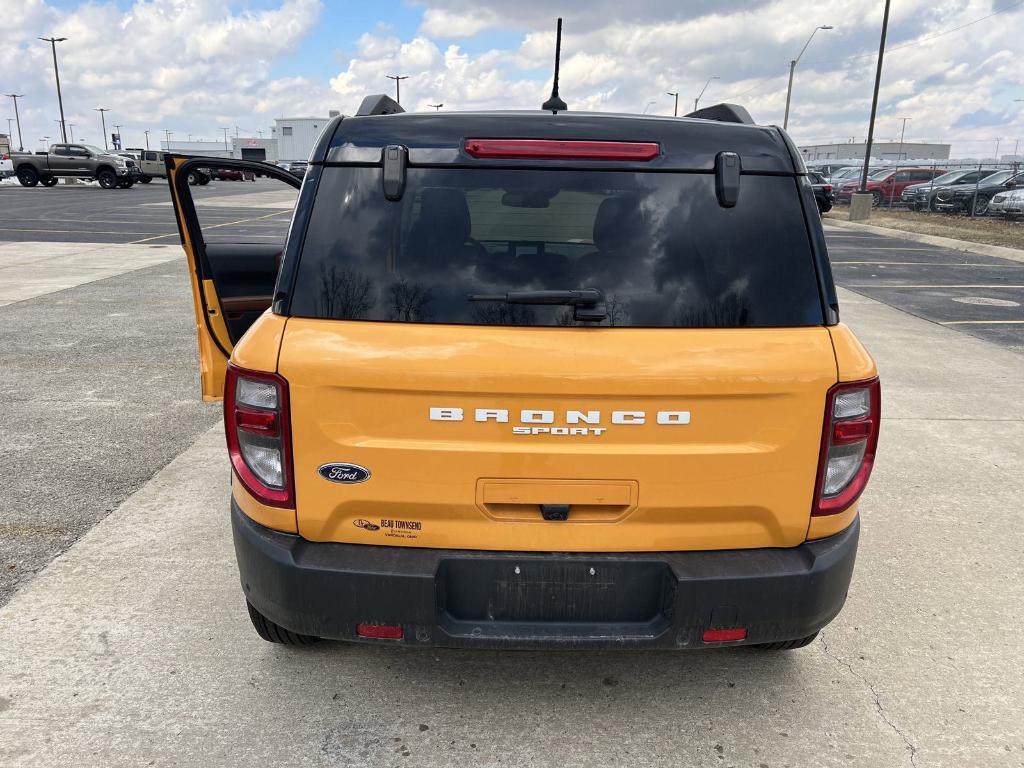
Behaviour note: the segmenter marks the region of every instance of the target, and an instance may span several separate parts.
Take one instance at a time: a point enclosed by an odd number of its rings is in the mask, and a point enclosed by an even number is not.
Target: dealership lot
[[[1018,633],[997,631],[1016,615],[1024,590],[1005,568],[1022,557],[1017,509],[1024,486],[1024,407],[1019,396],[1024,357],[1024,263],[927,246],[911,241],[826,228],[844,316],[878,360],[887,399],[878,468],[864,500],[861,552],[847,608],[810,648],[790,654],[726,651],[684,654],[416,652],[328,643],[304,652],[269,646],[252,633],[237,581],[227,520],[228,472],[217,406],[199,403],[190,297],[164,184],[128,190],[0,188],[0,241],[0,257],[5,409],[2,456],[15,485],[0,504],[0,717],[0,765],[240,765],[276,761],[285,765],[680,765],[751,766],[814,765],[1019,766],[1024,756],[1019,720],[1024,643]],[[216,183],[196,191],[204,220],[218,222],[218,238],[273,242],[288,225],[287,197],[264,183]]]

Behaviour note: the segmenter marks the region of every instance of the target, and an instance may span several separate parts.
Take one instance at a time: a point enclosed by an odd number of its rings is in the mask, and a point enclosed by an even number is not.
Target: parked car
[[[213,177],[218,180],[239,181],[255,181],[255,175],[250,171],[244,171],[232,168],[217,168],[213,170]]]
[[[14,175],[14,166],[10,154],[6,153],[0,155],[0,179],[4,179]]]
[[[722,104],[713,120],[518,112],[405,114],[392,99],[369,96],[355,116],[330,121],[310,161],[307,184],[282,255],[281,245],[207,241],[182,177],[203,161],[174,157],[170,181],[193,293],[203,395],[223,403],[233,486],[230,516],[242,588],[254,629],[265,641],[303,646],[321,637],[411,647],[688,649],[742,645],[778,650],[804,647],[839,613],[851,582],[859,529],[857,505],[873,465],[880,421],[880,392],[875,363],[848,327],[840,323],[821,225],[781,128],[753,125],[745,111]],[[235,160],[231,166],[267,173],[298,189],[303,181],[266,164]],[[409,163],[410,154],[428,145],[458,150],[429,153],[430,164]]]
[[[961,213],[979,216],[986,214],[991,200],[995,195],[1024,185],[1024,173],[1016,173],[1011,170],[1001,170],[990,175],[975,185],[944,187],[935,193],[932,206],[936,210],[952,214]]]
[[[820,213],[825,213],[832,209],[834,202],[834,190],[833,185],[825,180],[820,174],[813,171],[808,171],[808,175]]]
[[[133,159],[123,157],[91,145],[83,144],[60,143],[51,145],[49,151],[44,153],[12,153],[15,172],[22,186],[33,187],[37,185],[54,186],[60,178],[77,178],[98,181],[101,187],[107,189],[131,187],[138,177],[138,167]]]
[[[957,169],[946,173],[929,182],[924,182],[906,186],[901,194],[901,202],[913,210],[930,210],[935,194],[940,188],[967,185],[975,185],[978,181],[995,173],[997,169]]]
[[[295,161],[283,164],[283,167],[291,173],[299,178],[303,178],[305,176],[308,166],[308,161]]]
[[[844,185],[853,182],[859,183],[864,166],[851,166],[839,169],[828,179],[836,192]],[[876,167],[869,167],[869,176],[874,173],[883,169]],[[849,200],[842,201],[837,199],[837,202],[849,202]]]
[[[1024,216],[1024,188],[1020,188],[998,193],[991,199],[988,210],[991,215],[999,215],[1009,219],[1018,219]]]
[[[876,207],[884,203],[895,202],[899,200],[904,188],[912,184],[931,180],[943,173],[943,169],[931,168],[902,168],[898,169],[882,169],[870,175],[865,190],[873,196],[872,205]],[[840,188],[837,197],[847,202],[852,198],[852,194],[859,189],[860,183],[856,181],[846,183]]]
[[[804,164],[809,171],[813,171],[819,174],[828,181],[835,173],[851,166],[850,161],[833,161],[809,161]]]

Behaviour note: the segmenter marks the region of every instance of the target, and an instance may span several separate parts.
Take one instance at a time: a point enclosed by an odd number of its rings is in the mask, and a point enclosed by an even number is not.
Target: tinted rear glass
[[[795,177],[743,175],[738,205],[729,210],[718,205],[712,174],[588,171],[409,168],[403,199],[390,203],[383,195],[380,167],[326,167],[323,172],[295,280],[290,313],[304,317],[401,322],[547,326],[595,324],[578,318],[571,307],[515,304],[470,298],[517,291],[598,289],[605,298],[606,318],[596,324],[632,327],[738,327],[820,325],[823,321],[814,265]]]

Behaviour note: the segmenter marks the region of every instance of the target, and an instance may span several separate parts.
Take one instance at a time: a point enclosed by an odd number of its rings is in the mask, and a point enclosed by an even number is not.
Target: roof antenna
[[[562,19],[560,16],[557,20],[556,45],[554,75],[552,91],[551,97],[541,105],[543,110],[550,110],[554,115],[559,111],[567,111],[567,105],[559,96],[558,90],[562,25]]]

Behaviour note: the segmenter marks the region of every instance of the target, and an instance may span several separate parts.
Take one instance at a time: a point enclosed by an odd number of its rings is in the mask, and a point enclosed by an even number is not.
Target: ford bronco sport
[[[404,114],[386,97],[369,97],[356,116],[333,119],[317,142],[303,181],[268,163],[217,161],[301,187],[285,246],[205,241],[186,178],[211,158],[167,157],[168,176],[192,279],[204,397],[222,398],[232,474],[231,521],[242,586],[254,628],[267,641],[298,645],[318,638],[451,647],[697,648],[744,644],[782,650],[806,645],[841,609],[851,580],[859,531],[858,500],[872,470],[880,420],[880,390],[873,361],[840,317],[815,199],[797,150],[781,129],[754,125],[742,108],[719,104],[683,118],[542,112]]]

